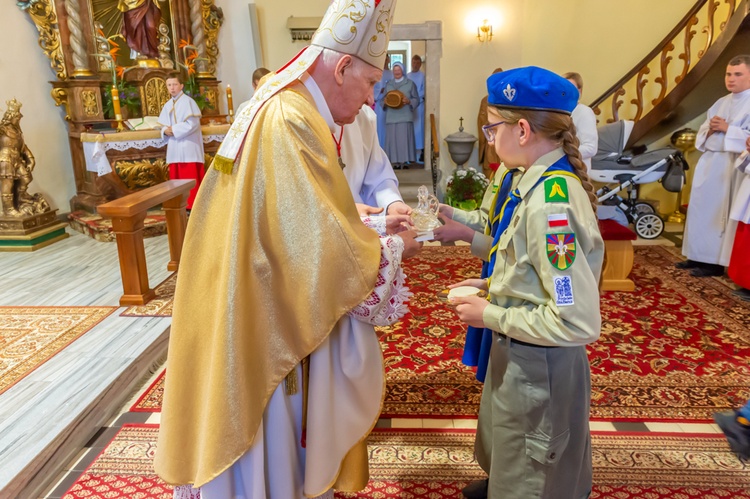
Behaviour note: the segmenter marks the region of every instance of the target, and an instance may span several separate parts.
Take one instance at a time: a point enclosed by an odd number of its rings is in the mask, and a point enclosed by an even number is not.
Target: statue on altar
[[[159,59],[159,35],[158,30],[162,16],[158,0],[119,0],[117,8],[123,13],[121,33],[131,50],[143,56],[153,59]]]
[[[32,180],[32,174],[35,164],[34,156],[24,142],[20,121],[22,115],[20,111],[21,105],[16,99],[7,102],[8,107],[0,122],[0,183],[2,203],[0,213],[0,217],[9,218],[15,218],[38,214],[50,211],[50,206],[41,194],[28,194],[28,187]]]

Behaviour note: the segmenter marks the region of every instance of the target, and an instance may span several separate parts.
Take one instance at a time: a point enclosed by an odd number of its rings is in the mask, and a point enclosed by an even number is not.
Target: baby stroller
[[[598,152],[592,159],[592,167],[589,175],[593,181],[610,184],[599,189],[596,194],[601,204],[616,206],[634,226],[637,235],[645,239],[654,239],[660,236],[664,229],[664,222],[651,204],[638,200],[638,185],[660,181],[665,189],[670,192],[680,192],[685,182],[685,172],[688,166],[679,150],[671,148],[664,148],[641,153],[623,150],[633,128],[633,121],[618,121],[598,128]],[[623,196],[618,194],[624,191]]]

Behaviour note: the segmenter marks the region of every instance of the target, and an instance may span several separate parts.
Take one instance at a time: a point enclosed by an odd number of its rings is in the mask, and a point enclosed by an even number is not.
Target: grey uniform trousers
[[[590,393],[590,369],[585,346],[547,348],[520,343],[495,332],[491,350],[489,366],[481,401],[475,449],[479,464],[489,475],[489,499],[533,498],[554,499],[575,499],[589,497],[592,485],[591,441],[589,427]]]

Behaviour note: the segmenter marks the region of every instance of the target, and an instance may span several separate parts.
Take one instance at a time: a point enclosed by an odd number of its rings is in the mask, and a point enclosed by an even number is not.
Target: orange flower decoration
[[[121,66],[117,66],[116,69],[117,76],[121,78],[123,77],[125,71],[125,67]]]
[[[183,39],[182,38],[179,42],[178,48],[182,49],[183,48],[189,45],[191,45],[191,43],[189,39],[187,41]]]

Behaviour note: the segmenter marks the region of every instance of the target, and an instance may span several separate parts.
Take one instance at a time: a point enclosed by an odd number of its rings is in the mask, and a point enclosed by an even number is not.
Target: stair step
[[[432,177],[431,170],[422,168],[417,169],[401,170],[395,170],[395,173],[399,181],[399,186],[412,185],[426,185],[431,188],[432,182]]]
[[[424,184],[399,184],[399,190],[405,203],[413,207],[417,205],[418,201],[417,193],[419,186]]]

